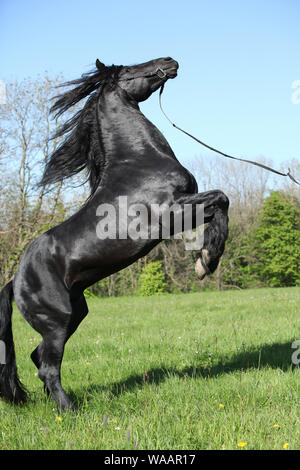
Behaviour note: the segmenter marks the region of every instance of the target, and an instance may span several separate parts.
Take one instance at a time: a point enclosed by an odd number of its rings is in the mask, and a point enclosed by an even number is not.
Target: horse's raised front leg
[[[187,194],[179,198],[178,204],[188,204],[192,205],[193,221],[193,228],[197,227],[196,210],[197,205],[203,204],[204,215],[203,219],[204,223],[209,223],[204,232],[203,248],[197,254],[197,259],[195,268],[196,272],[200,279],[204,279],[205,275],[213,273],[216,269],[225,247],[225,243],[228,237],[228,217],[229,199],[221,190],[215,190],[191,195]]]

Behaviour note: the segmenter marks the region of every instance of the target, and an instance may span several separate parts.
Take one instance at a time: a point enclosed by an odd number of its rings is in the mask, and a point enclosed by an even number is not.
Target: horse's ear
[[[96,62],[96,66],[101,72],[105,66],[102,62],[101,63],[97,57]]]

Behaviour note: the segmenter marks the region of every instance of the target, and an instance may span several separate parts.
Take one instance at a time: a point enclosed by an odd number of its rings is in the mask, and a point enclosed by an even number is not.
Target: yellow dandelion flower
[[[280,427],[279,424],[274,424],[273,427],[275,428],[279,428]]]
[[[61,422],[62,421],[62,417],[58,416],[56,417],[56,421]]]
[[[246,442],[242,441],[241,441],[236,445],[239,445],[237,446],[242,448],[246,446],[248,444]]]
[[[92,364],[90,362],[86,362],[86,366],[90,366]]]
[[[282,448],[285,449],[287,449],[289,445],[290,444],[286,442],[283,446]]]
[[[219,404],[219,408],[224,408],[225,405],[221,403]]]

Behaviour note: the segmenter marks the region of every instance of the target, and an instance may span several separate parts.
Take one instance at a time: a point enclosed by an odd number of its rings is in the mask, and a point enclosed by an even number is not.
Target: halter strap
[[[167,75],[162,68],[158,67],[155,71],[147,73],[148,74],[135,75],[125,78],[119,78],[118,81],[123,81],[132,80],[138,78],[146,78],[151,77],[155,75],[162,79],[167,77]]]

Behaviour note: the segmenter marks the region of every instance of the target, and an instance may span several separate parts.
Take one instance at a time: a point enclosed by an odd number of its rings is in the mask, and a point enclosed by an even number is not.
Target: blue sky
[[[300,0],[184,0],[114,0],[0,0],[0,80],[6,81],[41,75],[46,71],[52,76],[62,73],[66,79],[76,78],[93,67],[97,57],[106,64],[129,65],[168,55],[177,60],[180,66],[177,79],[167,82],[163,99],[165,109],[173,121],[209,144],[226,152],[252,159],[264,156],[277,164],[293,158],[300,159],[300,104],[292,104],[292,83],[300,78]],[[140,107],[150,120],[155,123],[164,134],[182,163],[200,154],[206,154],[208,159],[212,154],[171,127],[159,110],[157,93]]]

